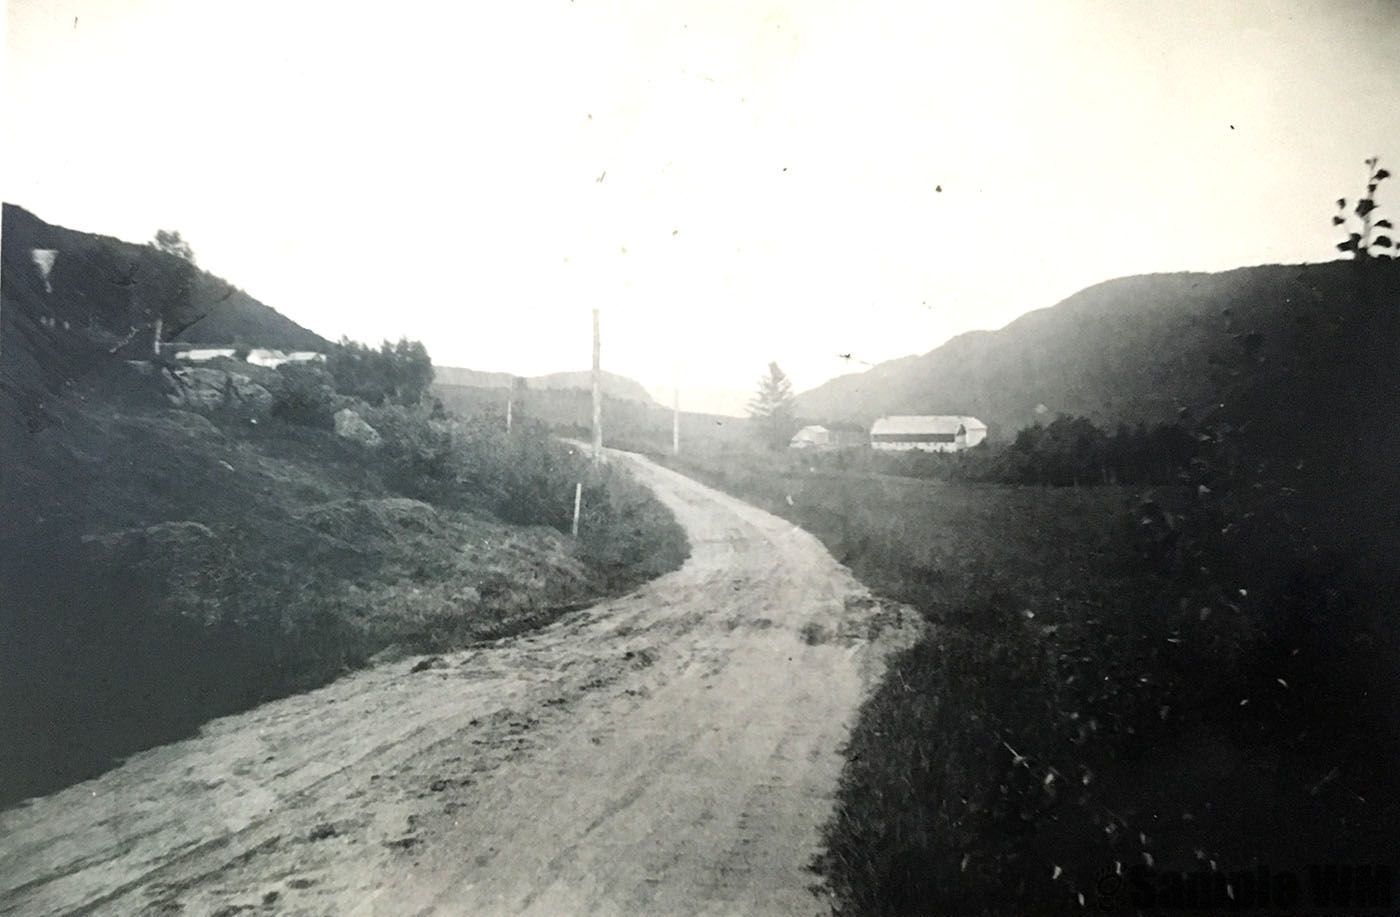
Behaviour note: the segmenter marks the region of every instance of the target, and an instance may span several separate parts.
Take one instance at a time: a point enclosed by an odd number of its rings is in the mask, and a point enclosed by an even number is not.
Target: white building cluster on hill
[[[287,352],[275,349],[259,348],[248,350],[244,361],[252,365],[274,368],[287,363],[312,363],[325,361],[325,354],[313,351],[301,351]],[[162,344],[162,352],[169,350],[178,361],[189,363],[202,363],[221,358],[235,359],[238,351],[235,347],[192,347],[181,344]]]
[[[868,435],[816,425],[804,427],[793,436],[789,446],[796,449],[828,449],[868,445],[875,450],[900,451],[959,452],[973,447],[986,440],[988,428],[985,423],[973,417],[961,415],[894,415],[879,418],[873,424]]]

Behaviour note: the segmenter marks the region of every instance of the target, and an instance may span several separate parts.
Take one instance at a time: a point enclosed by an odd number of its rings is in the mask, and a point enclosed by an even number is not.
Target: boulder
[[[233,403],[231,407],[241,415],[260,418],[270,415],[274,402],[274,397],[268,389],[246,376],[229,372],[233,395]]]
[[[282,374],[273,368],[251,364],[231,357],[218,357],[208,361],[204,365],[210,368],[218,369],[228,373],[245,376],[268,391],[275,398],[282,394],[285,387],[285,380]]]
[[[334,414],[334,428],[336,435],[359,443],[368,448],[377,448],[383,442],[379,432],[367,423],[356,411],[349,408],[343,408]]]

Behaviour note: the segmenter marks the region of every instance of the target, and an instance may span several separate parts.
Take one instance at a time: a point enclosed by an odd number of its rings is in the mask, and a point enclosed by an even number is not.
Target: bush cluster
[[[292,424],[330,428],[335,411],[343,407],[355,408],[382,437],[382,443],[366,460],[374,464],[388,488],[404,496],[458,509],[483,510],[508,523],[549,526],[563,532],[571,531],[575,485],[583,484],[578,553],[606,590],[620,590],[678,565],[687,552],[683,532],[649,492],[624,473],[607,466],[596,467],[571,446],[554,438],[546,424],[520,417],[508,434],[496,417],[453,418],[443,412],[439,403],[425,403],[421,390],[431,379],[431,367],[421,369],[427,354],[417,342],[387,343],[378,351],[345,340],[323,368],[293,364],[280,367],[281,384],[274,386],[274,415]]]
[[[323,429],[333,428],[333,417],[339,406],[334,378],[320,366],[301,364],[285,364],[276,371],[281,383],[272,387],[274,416],[293,424]]]
[[[1181,424],[1158,424],[1150,428],[1142,423],[1131,429],[1122,424],[1110,435],[1086,418],[1062,415],[1046,426],[1038,424],[1022,429],[1011,444],[998,452],[980,475],[985,479],[1003,483],[1071,486],[1102,483],[1135,484],[1165,484],[1180,483],[1198,452],[1197,439]]]
[[[494,418],[436,420],[428,409],[391,406],[368,409],[364,417],[385,437],[376,457],[387,484],[406,496],[454,507],[486,510],[503,521],[523,525],[547,525],[563,533],[571,530],[575,485],[583,485],[577,553],[607,592],[626,588],[678,565],[688,551],[683,532],[653,495],[624,472],[607,465],[597,467],[574,447],[551,436],[546,426],[531,420],[518,422],[508,434]]]
[[[413,405],[418,403],[433,380],[433,366],[422,342],[400,339],[396,344],[385,340],[378,349],[343,337],[327,357],[326,368],[335,380],[336,391],[375,406],[386,404]]]

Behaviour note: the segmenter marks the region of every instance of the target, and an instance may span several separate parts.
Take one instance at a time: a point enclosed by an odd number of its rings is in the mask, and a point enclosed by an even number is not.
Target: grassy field
[[[1306,876],[1311,865],[1389,863],[1400,832],[1390,708],[1376,701],[1364,677],[1295,630],[1262,633],[1250,605],[1258,576],[1223,557],[1212,569],[1163,566],[1140,529],[1140,493],[1116,487],[1043,489],[811,472],[798,460],[729,453],[670,461],[681,470],[779,513],[815,533],[872,589],[914,604],[931,624],[925,640],[894,659],[882,686],[863,708],[846,752],[847,762],[820,863],[840,914],[1078,912],[1172,905],[1176,877],[1191,873],[1209,898],[1185,898],[1207,913],[1254,894],[1258,867]],[[1194,493],[1157,489],[1158,504],[1185,510]],[[1287,588],[1270,593],[1271,614],[1286,619]]]

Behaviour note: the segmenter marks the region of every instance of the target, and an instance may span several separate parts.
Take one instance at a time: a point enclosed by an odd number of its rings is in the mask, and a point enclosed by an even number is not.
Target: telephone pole
[[[678,456],[680,452],[680,409],[679,386],[679,373],[677,368],[673,373],[673,428],[672,445],[673,455]]]
[[[592,311],[593,327],[592,375],[593,440],[594,464],[601,464],[603,443],[602,428],[602,401],[600,355],[600,334],[599,309],[595,307]]]

